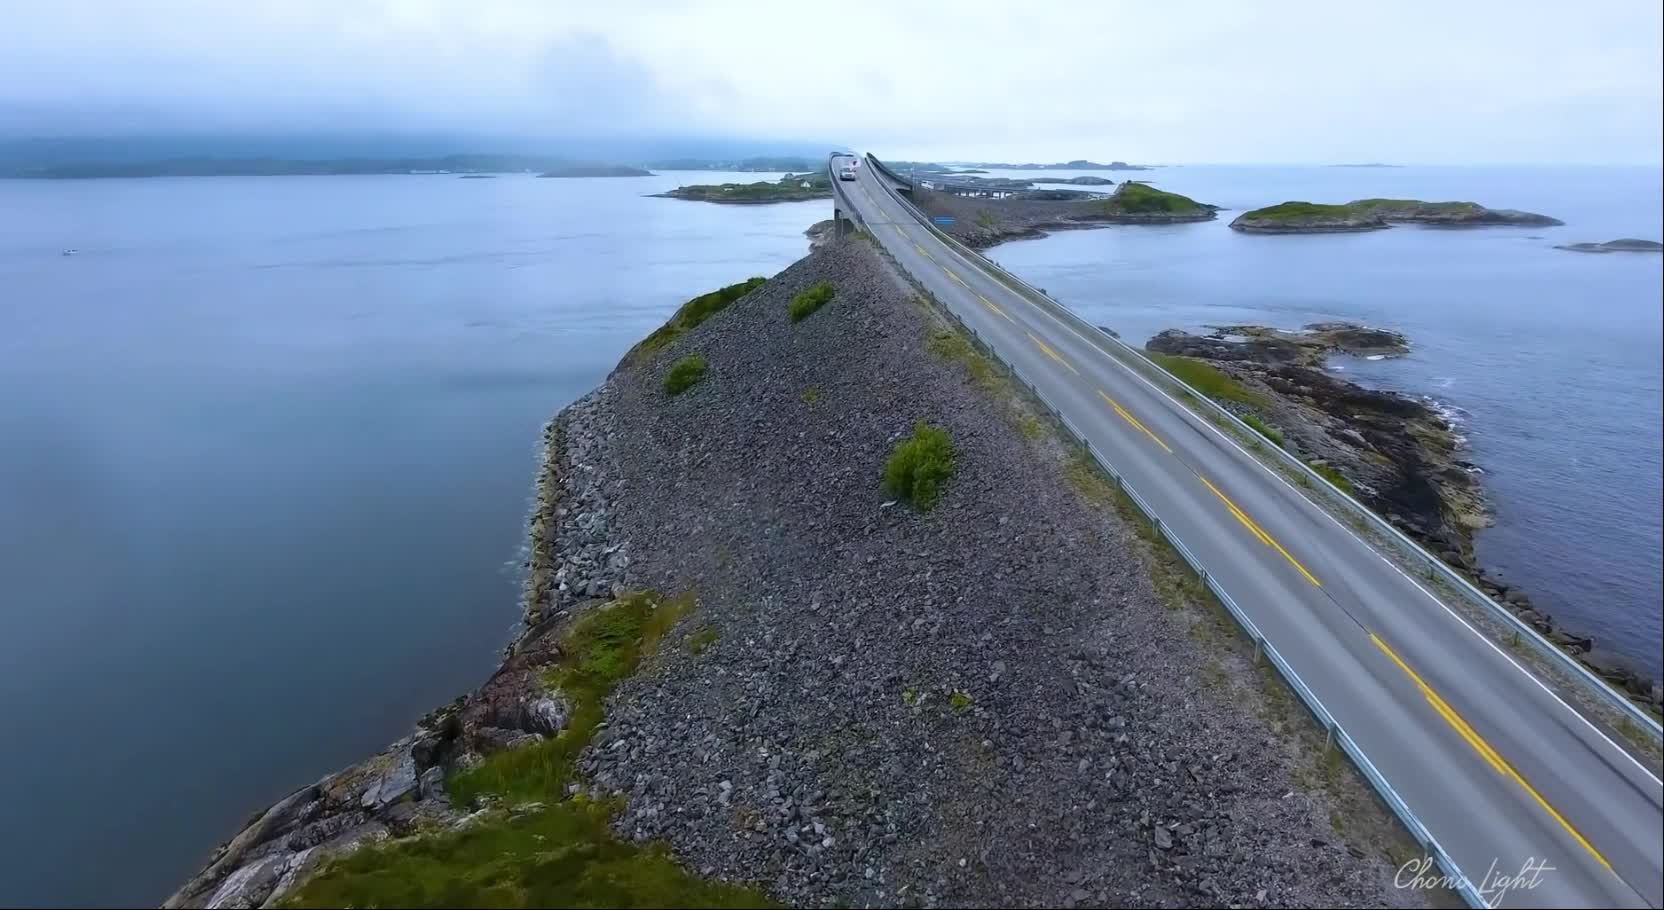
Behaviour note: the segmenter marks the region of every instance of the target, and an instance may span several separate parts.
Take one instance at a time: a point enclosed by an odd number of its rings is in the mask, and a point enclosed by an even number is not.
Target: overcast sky
[[[707,135],[836,142],[898,158],[1025,159],[1093,158],[1151,162],[1657,163],[1661,158],[1661,4],[1655,0],[1374,2],[1209,0],[1145,2],[831,0],[817,4],[714,0],[0,0],[0,131],[11,136],[134,130],[459,129],[502,135]]]

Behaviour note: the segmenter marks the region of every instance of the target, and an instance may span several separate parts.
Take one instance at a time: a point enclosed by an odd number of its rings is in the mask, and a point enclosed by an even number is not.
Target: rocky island
[[[652,172],[635,167],[598,165],[579,165],[561,167],[538,174],[541,178],[588,178],[611,177],[634,177],[655,176]]]
[[[1000,198],[960,195],[942,191],[922,190],[915,192],[915,203],[930,216],[951,215],[955,222],[943,229],[971,247],[984,248],[1009,240],[1044,236],[1047,231],[1100,227],[1115,224],[1165,224],[1206,221],[1217,217],[1217,207],[1141,183],[1129,181],[1121,183],[1112,195],[1073,190],[1043,189],[1012,192]]]
[[[859,235],[831,242],[770,280],[754,279],[693,298],[629,353],[600,387],[566,408],[547,426],[531,521],[522,622],[498,670],[477,690],[433,711],[386,751],[299,788],[251,817],[165,905],[169,907],[348,906],[1103,906],[1418,906],[1429,892],[1391,887],[1394,868],[1414,850],[1358,776],[1328,762],[1322,732],[1209,606],[1116,506],[1116,489],[1048,417]]]
[[[651,194],[657,197],[730,204],[758,204],[801,201],[831,198],[832,190],[829,176],[823,170],[799,175],[787,174],[775,182],[759,181],[746,184],[728,183],[712,185],[687,185],[663,193]]]
[[[1047,177],[1033,178],[1032,182],[1037,183],[1062,184],[1094,186],[1103,186],[1112,185],[1116,182],[1106,178],[1089,175],[1068,178],[1056,177]]]
[[[1656,241],[1632,238],[1622,238],[1600,243],[1584,242],[1565,245],[1557,245],[1555,249],[1589,253],[1632,252],[1664,252],[1664,245]]]
[[[1361,500],[1455,564],[1472,569],[1473,532],[1487,524],[1487,515],[1472,465],[1461,457],[1454,434],[1444,418],[1422,402],[1400,395],[1363,388],[1322,369],[1329,354],[1396,355],[1409,350],[1407,341],[1396,333],[1344,323],[1322,323],[1309,326],[1302,332],[1285,332],[1261,326],[1221,326],[1204,336],[1171,329],[1152,338],[1145,347],[1171,367],[1193,369],[1192,362],[1208,365],[1226,380],[1214,386],[1229,393],[1214,396],[1240,416],[1252,416],[1272,441],[1339,476]]]
[[[1446,227],[1488,226],[1493,225],[1538,226],[1560,225],[1564,223],[1549,216],[1509,209],[1490,209],[1472,202],[1426,202],[1414,200],[1372,198],[1336,205],[1293,201],[1245,212],[1230,223],[1231,229],[1248,233],[1319,233],[1352,232],[1386,229],[1397,223],[1409,223]]]

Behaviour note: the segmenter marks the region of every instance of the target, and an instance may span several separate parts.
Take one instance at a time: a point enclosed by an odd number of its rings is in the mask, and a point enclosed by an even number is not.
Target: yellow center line
[[[1067,368],[1078,376],[1079,374],[1078,370],[1057,352],[1037,337],[1031,333],[1027,333],[1032,342],[1036,345],[1049,357]]]
[[[955,272],[943,265],[942,269],[952,280],[964,287],[969,287]]]
[[[1122,418],[1131,425],[1145,434],[1163,449],[1171,455],[1173,451],[1166,443],[1104,391],[1099,388],[1098,393],[1116,412]]]
[[[934,257],[920,245],[916,242],[913,243],[914,247],[919,254],[932,261],[934,261]]]
[[[978,294],[978,299],[988,308],[995,313],[1008,320],[1014,322],[1009,315],[985,296]]]
[[[1586,838],[1556,810],[1440,696],[1417,674],[1378,636],[1371,632],[1371,640],[1413,681],[1430,704],[1463,739],[1499,773],[1515,782],[1603,866],[1611,871],[1611,865],[1589,842]]]
[[[1314,586],[1321,587],[1320,582],[1298,561],[1270,535],[1205,477],[1198,475],[1204,484],[1222,501],[1226,504],[1231,513],[1263,542],[1274,549],[1292,565]]]

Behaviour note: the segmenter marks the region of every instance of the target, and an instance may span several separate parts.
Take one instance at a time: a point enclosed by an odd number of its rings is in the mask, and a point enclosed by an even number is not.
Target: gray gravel
[[[581,495],[562,516],[548,564],[573,566],[564,578],[697,593],[700,607],[615,697],[607,725],[582,761],[595,789],[625,796],[621,834],[665,840],[694,871],[758,884],[791,905],[1407,905],[1420,897],[1391,888],[1392,864],[1334,833],[1329,795],[1295,783],[1310,763],[1294,738],[1263,717],[1256,684],[1219,684],[1218,646],[1199,643],[1153,590],[1147,545],[1115,514],[1089,505],[1063,478],[1064,449],[1053,439],[1025,440],[1009,410],[923,348],[941,320],[921,306],[869,244],[852,240],[829,244],[656,355],[623,370],[556,420],[556,464],[582,464]],[[960,465],[935,511],[923,515],[885,497],[878,479],[894,442],[920,418],[949,428]],[[673,399],[660,386],[672,361],[695,350],[709,357],[707,379]],[[790,297],[820,279],[835,283],[837,296],[795,326],[785,314]],[[558,592],[531,612],[549,616],[578,596]],[[707,628],[721,637],[701,651],[684,638]],[[594,549],[601,539],[627,557],[620,567]]]

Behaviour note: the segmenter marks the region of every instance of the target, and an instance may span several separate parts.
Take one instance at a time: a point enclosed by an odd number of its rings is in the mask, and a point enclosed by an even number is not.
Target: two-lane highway
[[[1546,862],[1535,886],[1496,893],[1502,906],[1661,906],[1664,902],[1664,784],[1443,603],[1230,439],[1052,313],[998,281],[975,257],[959,254],[914,217],[882,176],[863,162],[856,181],[835,181],[843,206],[855,213],[900,266],[1036,387],[1046,401],[1066,416],[1147,501],[1286,658],[1476,886]]]

